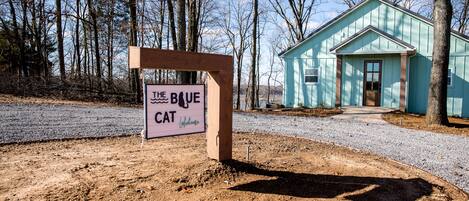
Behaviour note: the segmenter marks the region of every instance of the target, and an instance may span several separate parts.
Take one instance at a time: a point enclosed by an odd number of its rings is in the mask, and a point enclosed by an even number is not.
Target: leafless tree
[[[60,75],[62,82],[65,82],[66,77],[65,72],[64,52],[63,40],[62,21],[62,11],[61,0],[56,0],[56,23],[57,31],[56,36],[57,34],[58,51],[59,63]]]
[[[469,20],[469,0],[453,0],[453,9],[454,7],[453,19],[454,23],[453,24],[453,28],[457,30],[459,32],[463,34],[467,34],[469,30],[468,26]]]
[[[283,19],[286,24],[288,28],[288,32],[290,36],[289,39],[291,44],[294,44],[304,39],[308,30],[308,24],[313,13],[315,6],[317,6],[317,0],[291,0],[285,1],[275,0],[269,0],[270,3],[275,12]],[[285,4],[286,1],[288,4]]]
[[[258,17],[259,13],[258,4],[258,0],[253,0],[253,18],[252,39],[252,48],[251,53],[252,51],[251,60],[252,58],[251,67],[251,73],[250,71],[251,79],[251,85],[250,108],[251,110],[255,109],[256,105],[256,90],[257,92],[256,86],[257,82],[256,81],[257,78],[256,74],[256,70],[257,66],[256,67],[257,51],[257,47],[258,29],[257,31],[258,25]]]
[[[242,72],[244,55],[246,50],[250,47],[250,43],[248,39],[250,36],[249,31],[253,25],[252,20],[252,15],[251,6],[247,5],[240,1],[230,0],[225,7],[220,10],[221,14],[220,18],[224,20],[220,24],[220,29],[222,29],[228,39],[228,43],[231,48],[231,51],[235,59],[236,65],[236,78],[237,76],[236,85],[237,92],[236,99],[236,109],[239,110],[240,109],[241,97],[240,98],[241,90]]]

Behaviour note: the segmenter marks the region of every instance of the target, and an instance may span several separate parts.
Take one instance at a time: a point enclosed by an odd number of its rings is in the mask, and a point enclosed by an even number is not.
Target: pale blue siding
[[[406,50],[406,48],[382,36],[377,33],[372,31],[369,31],[349,43],[343,47],[340,48],[337,52],[341,54],[370,54],[383,53],[390,52],[388,53],[394,52],[392,53],[402,52]]]
[[[384,32],[410,44],[416,48],[417,54],[409,59],[408,96],[408,111],[418,113],[424,113],[427,105],[428,85],[431,66],[431,58],[433,42],[433,26],[427,22],[377,0],[370,0],[347,15],[283,55],[285,62],[285,73],[284,104],[290,107],[302,105],[310,107],[316,107],[320,106],[333,107],[335,103],[336,61],[336,55],[331,53],[330,49],[346,39],[370,25],[375,27]],[[399,108],[399,91],[400,85],[399,78],[400,54],[393,54],[369,56],[374,51],[377,55],[386,50],[397,50],[401,48],[373,34],[366,34],[363,38],[353,41],[343,49],[350,52],[364,53],[368,55],[344,56],[343,65],[342,105],[350,105],[361,106],[363,93],[363,65],[364,60],[371,57],[382,58],[383,62],[381,103],[382,107]],[[451,38],[450,63],[449,68],[453,68],[453,85],[448,88],[448,113],[451,115],[469,117],[469,44],[466,39],[453,34]],[[304,84],[304,69],[314,65],[318,65],[320,69],[319,83],[312,85]]]

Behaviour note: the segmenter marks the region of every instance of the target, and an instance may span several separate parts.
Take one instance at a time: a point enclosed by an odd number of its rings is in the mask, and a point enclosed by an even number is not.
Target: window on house
[[[318,83],[319,79],[319,68],[315,67],[317,68],[313,68],[305,69],[305,74],[304,72],[305,79],[305,83]]]
[[[453,82],[452,77],[453,77],[452,74],[452,69],[448,69],[448,78],[447,82],[448,80],[447,84],[448,86],[452,86],[452,80]]]

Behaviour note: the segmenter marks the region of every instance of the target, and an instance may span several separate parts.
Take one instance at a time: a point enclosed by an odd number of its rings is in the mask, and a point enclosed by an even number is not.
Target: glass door
[[[382,61],[365,61],[364,87],[363,101],[363,105],[368,106],[380,106],[381,84]]]

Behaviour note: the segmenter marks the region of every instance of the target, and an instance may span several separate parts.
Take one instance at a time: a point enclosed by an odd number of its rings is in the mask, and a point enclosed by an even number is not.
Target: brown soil
[[[119,103],[92,101],[72,100],[68,100],[64,99],[47,97],[43,98],[39,97],[30,97],[16,96],[8,94],[0,94],[0,103],[15,104],[42,104],[65,105],[73,105],[96,106],[103,106],[112,107],[116,106],[123,107],[143,107],[142,104],[137,104]]]
[[[441,133],[461,135],[465,136],[469,136],[469,119],[458,118],[454,117],[449,117],[450,126],[427,126],[425,122],[425,116],[421,115],[414,114],[404,113],[398,111],[394,111],[389,113],[383,114],[383,119],[388,122],[395,125],[407,128],[413,129],[424,130]]]
[[[258,113],[276,115],[296,116],[305,117],[328,117],[344,113],[341,109],[335,108],[311,108],[313,109],[305,108],[283,108],[281,109],[260,109],[248,111],[244,111],[242,112],[253,113]]]
[[[205,135],[194,135],[164,138],[147,141],[141,147],[141,138],[136,136],[101,139],[89,139],[0,146],[0,200],[8,199],[57,200],[86,200],[90,199],[121,200],[291,200],[310,199],[333,200],[468,200],[468,195],[446,182],[423,171],[372,155],[344,148],[297,138],[256,134],[234,134],[234,160],[224,163],[219,163],[205,158]],[[244,158],[249,143],[251,158],[249,162]]]

